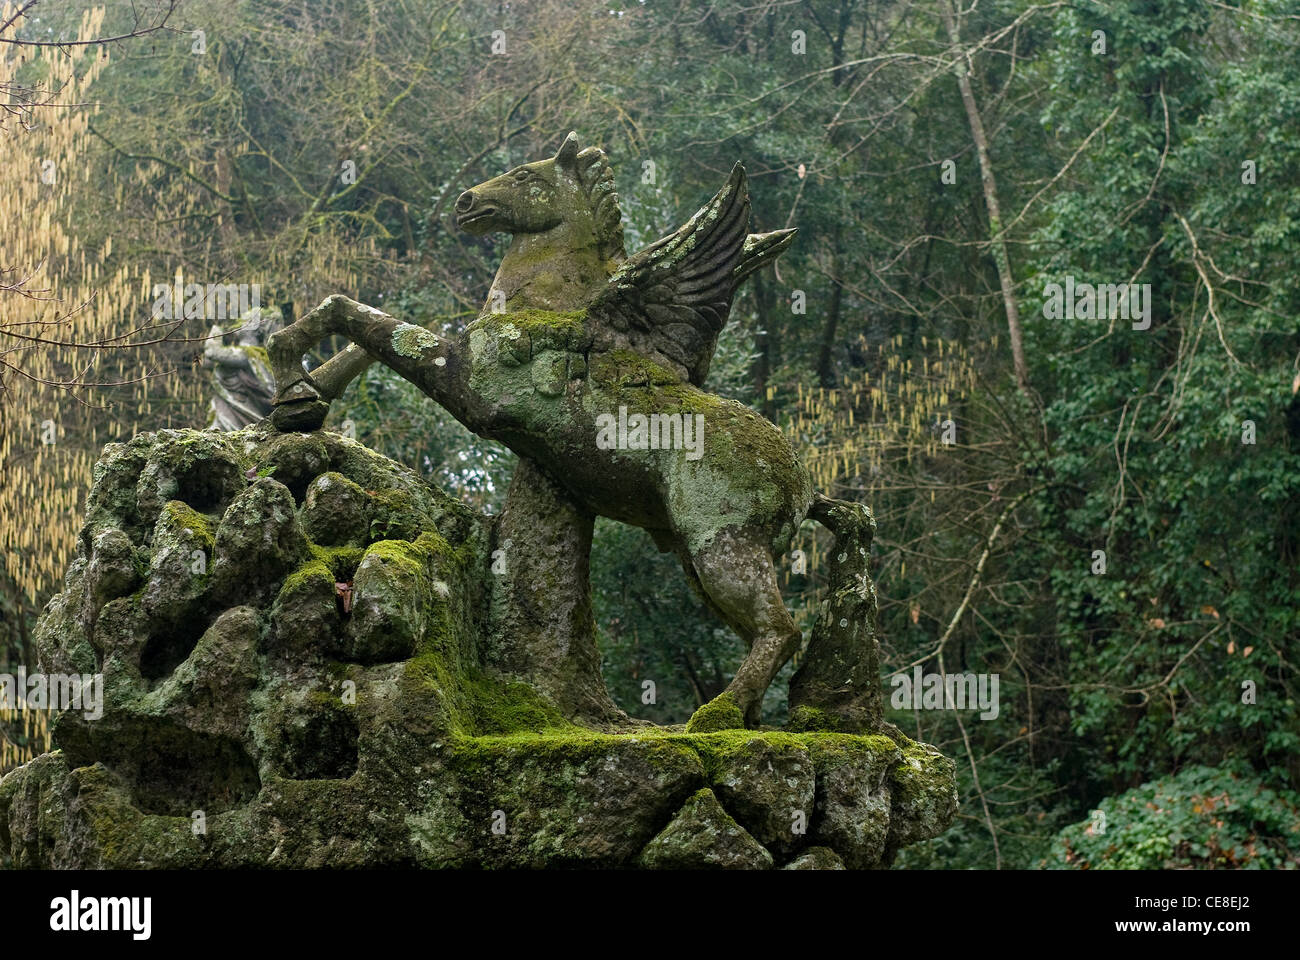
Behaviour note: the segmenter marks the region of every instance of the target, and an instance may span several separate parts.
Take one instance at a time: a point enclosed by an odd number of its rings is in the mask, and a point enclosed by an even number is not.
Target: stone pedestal
[[[579,677],[598,677],[583,594],[570,590],[566,616],[529,633],[512,632],[494,592],[527,601],[528,577],[543,576],[591,527],[557,502],[558,527],[529,526],[523,518],[547,496],[542,485],[500,521],[473,513],[393,462],[333,433],[280,434],[258,427],[227,434],[167,430],[108,447],[97,468],[78,555],[36,630],[43,672],[104,675],[102,715],[65,711],[54,724],[55,749],[0,780],[0,864],[36,868],[241,867],[871,867],[887,865],[898,848],[946,830],[956,809],[953,764],[932,749],[899,737],[842,733],[731,730],[712,733],[576,722],[587,703],[598,715],[609,698]],[[518,557],[516,572],[499,584],[492,570],[495,545],[517,536],[543,551]],[[529,636],[555,644],[555,657],[541,657]]]

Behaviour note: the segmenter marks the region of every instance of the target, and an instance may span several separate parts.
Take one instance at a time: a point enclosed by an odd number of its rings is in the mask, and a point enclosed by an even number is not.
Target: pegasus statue
[[[739,284],[790,246],[795,230],[749,234],[750,206],[745,170],[737,163],[723,188],[680,229],[628,258],[613,173],[605,153],[568,133],[554,156],[515,168],[462,193],[453,207],[458,227],[476,236],[499,231],[512,236],[479,317],[457,336],[439,334],[337,295],[274,336],[268,347],[278,387],[272,421],[281,431],[318,429],[332,400],[365,365],[380,360],[418,387],[473,432],[503,443],[587,525],[577,548],[589,551],[591,518],[602,516],[644,528],[662,551],[671,551],[706,604],[746,641],[749,651],[720,699],[750,726],[758,725],[764,692],[803,641],[778,588],[777,565],[805,518],[817,519],[837,533],[837,561],[845,565],[835,603],[875,606],[864,564],[874,522],[866,509],[819,495],[791,446],[776,426],[747,407],[704,390],[710,362]],[[821,670],[831,699],[860,697],[879,683],[873,653],[865,673],[834,662],[839,652]],[[303,367],[303,354],[330,334],[343,334],[353,345],[309,373]],[[848,641],[875,645],[862,616],[841,616],[836,608],[826,629],[858,631]],[[574,559],[586,586],[587,556]]]

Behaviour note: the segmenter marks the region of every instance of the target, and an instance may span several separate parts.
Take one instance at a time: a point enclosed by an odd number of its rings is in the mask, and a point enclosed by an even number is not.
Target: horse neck
[[[492,310],[494,299],[504,293],[506,310],[527,309],[570,311],[583,308],[605,284],[611,272],[609,266],[600,256],[598,245],[589,230],[580,230],[567,223],[543,233],[515,235],[494,279],[485,312]]]

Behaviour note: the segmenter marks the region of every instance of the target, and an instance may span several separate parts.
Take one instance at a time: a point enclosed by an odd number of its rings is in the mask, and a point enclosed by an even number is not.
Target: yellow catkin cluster
[[[886,344],[859,343],[861,353],[870,358],[859,378],[842,383],[838,389],[796,387],[793,413],[782,425],[809,471],[815,489],[827,495],[872,504],[886,484],[897,480],[897,471],[891,465],[937,455],[944,440],[943,422],[953,419],[954,405],[975,387],[975,368],[965,348],[949,340],[922,337],[920,352],[910,359],[902,359],[903,334],[898,334]],[[818,539],[806,531],[794,546],[805,551],[809,570],[819,569]],[[810,621],[817,611],[814,603],[804,604],[804,619]],[[776,399],[776,387],[769,387],[768,400]],[[801,622],[805,631],[812,623]]]
[[[155,284],[256,282],[268,299],[290,275],[305,305],[333,291],[357,289],[360,274],[383,260],[372,237],[355,238],[338,229],[316,229],[316,220],[291,226],[266,249],[266,238],[254,257],[224,210],[215,220],[224,247],[216,257],[205,248],[189,251],[200,266],[183,273],[174,263],[194,238],[175,225],[190,222],[210,199],[190,181],[152,161],[106,162],[112,151],[90,130],[101,110],[91,89],[110,55],[100,46],[30,49],[0,47],[0,80],[41,81],[45,89],[59,91],[52,104],[32,110],[24,124],[11,120],[0,133],[5,158],[0,170],[0,264],[6,284],[23,277],[33,298],[0,291],[0,356],[7,362],[0,399],[0,545],[9,560],[9,571],[32,602],[55,588],[70,555],[94,461],[105,442],[129,439],[137,431],[169,426],[203,426],[206,379],[188,368],[188,358],[200,353],[209,322],[191,319],[170,333],[170,343],[147,345],[169,331],[152,317]],[[136,220],[157,221],[149,251],[114,251],[111,212],[129,205]],[[79,38],[99,36],[104,14],[100,7],[84,14]],[[252,262],[252,274],[232,277],[222,262]],[[53,342],[25,343],[23,335]],[[113,349],[85,349],[98,342]]]
[[[48,711],[40,710],[19,711],[0,707],[0,776],[44,752],[48,749],[48,730],[49,716]]]
[[[22,284],[29,296],[0,290],[0,347],[4,392],[0,396],[0,544],[8,573],[31,602],[58,578],[71,550],[95,449],[83,442],[87,418],[79,408],[86,397],[64,392],[55,383],[76,379],[91,357],[74,357],[61,343],[96,339],[114,327],[132,279],[129,270],[102,271],[100,263],[112,251],[83,249],[67,220],[78,192],[88,189],[85,155],[93,107],[67,106],[86,103],[85,91],[105,63],[92,47],[44,48],[38,53],[7,46],[0,53],[0,82],[40,83],[53,102],[19,119],[10,117],[0,135],[3,146],[0,203],[0,262],[5,285]],[[48,713],[5,709],[0,710],[0,774],[48,748]],[[102,8],[84,13],[78,38],[97,36],[105,14]],[[15,14],[11,3],[0,8],[0,23]],[[51,343],[23,340],[31,336]],[[88,441],[95,443],[93,424]]]
[[[96,352],[70,348],[62,344],[99,340],[122,329],[128,304],[139,305],[140,280],[126,267],[107,271],[100,265],[112,251],[83,248],[70,221],[80,193],[91,188],[85,156],[90,146],[94,106],[87,106],[87,89],[106,62],[93,47],[43,48],[39,53],[7,47],[0,51],[0,80],[40,81],[45,89],[56,93],[53,104],[35,109],[20,123],[10,119],[1,135],[5,153],[0,194],[0,221],[13,227],[0,231],[0,264],[9,285],[25,279],[26,295],[0,291],[0,347],[5,363],[0,411],[0,540],[8,571],[31,602],[59,577],[71,549],[87,481],[99,444],[92,400],[84,390],[62,384],[95,380]],[[96,36],[104,18],[102,8],[84,14],[80,37]]]
[[[173,168],[140,157],[127,162],[91,130],[103,112],[92,89],[112,50],[98,45],[32,49],[0,44],[0,82],[34,84],[58,93],[20,119],[9,117],[0,132],[0,277],[5,286],[23,279],[29,296],[0,290],[0,436],[0,549],[7,573],[30,605],[39,606],[58,588],[74,547],[94,466],[104,444],[163,427],[203,427],[208,379],[191,366],[210,321],[195,318],[170,331],[153,318],[154,284],[256,282],[267,296],[285,290],[284,277],[294,277],[293,295],[308,307],[329,293],[358,289],[359,275],[379,273],[384,259],[372,237],[357,237],[340,224],[308,216],[271,236],[242,235],[226,206],[209,222],[210,196]],[[39,753],[44,747],[45,714],[0,715],[1,773],[20,757],[3,733],[13,721],[35,739],[21,754]],[[192,173],[212,164],[219,148],[191,141],[177,160]],[[86,11],[77,34],[80,41],[103,35],[104,8]],[[215,224],[219,242],[187,232],[195,221]],[[0,23],[14,15],[14,4],[0,0]],[[183,255],[192,265],[184,274],[177,265]],[[248,148],[229,147],[234,160]]]
[[[885,480],[885,461],[936,455],[944,440],[943,423],[952,419],[953,401],[974,387],[975,369],[963,347],[945,340],[922,337],[922,354],[905,360],[896,352],[904,340],[900,333],[887,344],[865,345],[863,352],[876,354],[877,363],[869,363],[859,379],[844,383],[839,389],[797,387],[794,413],[788,428],[817,489],[834,496],[837,490],[850,489],[856,499],[870,496]]]

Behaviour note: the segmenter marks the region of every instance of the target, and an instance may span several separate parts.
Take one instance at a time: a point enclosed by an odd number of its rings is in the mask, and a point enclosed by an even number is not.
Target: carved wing
[[[746,271],[737,271],[745,257],[750,205],[744,168],[737,162],[725,186],[681,228],[626,260],[610,278],[607,286],[588,307],[589,314],[626,333],[633,345],[646,352],[657,352],[685,370],[690,381],[699,386],[705,378],[719,334],[727,320],[735,287]]]

